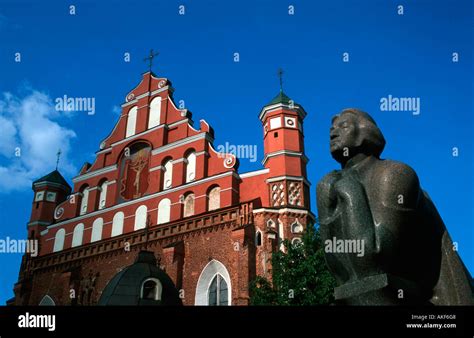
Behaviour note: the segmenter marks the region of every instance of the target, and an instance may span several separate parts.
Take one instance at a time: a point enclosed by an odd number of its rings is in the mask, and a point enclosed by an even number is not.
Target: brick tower
[[[303,123],[306,113],[302,106],[296,103],[280,89],[280,93],[261,110],[259,117],[262,123],[264,139],[264,157],[262,163],[268,171],[266,182],[268,197],[268,206],[255,211],[256,225],[259,230],[266,234],[260,250],[257,249],[257,256],[262,263],[262,270],[257,269],[257,273],[270,278],[270,259],[272,250],[284,250],[283,240],[287,239],[294,243],[301,241],[300,237],[306,225],[314,222],[314,218],[310,212],[309,183],[306,177],[306,165],[308,161],[304,149]]]

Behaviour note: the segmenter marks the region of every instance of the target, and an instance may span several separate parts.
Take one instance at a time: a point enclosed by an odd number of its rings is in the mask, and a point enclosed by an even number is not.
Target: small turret
[[[34,195],[30,220],[28,224],[28,238],[33,239],[39,237],[39,232],[43,230],[54,221],[54,211],[57,205],[65,200],[71,191],[71,187],[59,172],[58,170],[54,170],[54,171],[33,182],[32,187]]]

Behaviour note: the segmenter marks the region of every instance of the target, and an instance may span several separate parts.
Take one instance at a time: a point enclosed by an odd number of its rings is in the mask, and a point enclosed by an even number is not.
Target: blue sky
[[[24,238],[32,200],[31,181],[54,169],[57,148],[64,150],[60,168],[68,180],[74,176],[84,161],[92,162],[101,140],[110,132],[118,118],[117,110],[128,92],[136,86],[146,68],[143,59],[152,47],[160,52],[154,67],[155,74],[171,79],[175,88],[175,101],[183,100],[197,122],[203,117],[215,128],[216,146],[224,143],[258,145],[258,162],[241,160],[240,172],[259,169],[263,151],[261,126],[258,117],[259,110],[279,92],[277,68],[284,68],[284,91],[308,112],[304,128],[313,211],[316,212],[315,189],[318,179],[338,166],[329,155],[328,134],[331,116],[347,107],[358,107],[368,112],[375,118],[388,142],[382,157],[406,162],[417,171],[423,188],[428,191],[443,218],[454,241],[458,242],[460,254],[472,274],[474,269],[473,196],[473,49],[473,10],[471,1],[237,1],[223,3],[216,1],[114,1],[95,3],[87,1],[53,2],[0,0],[0,216],[4,221],[0,229],[0,238]],[[12,287],[17,278],[21,254],[0,254],[0,305],[13,296]],[[68,113],[54,112],[53,100],[64,95],[71,97],[93,97],[96,101],[96,114],[91,116],[83,112]],[[380,99],[388,96],[421,98],[421,113],[415,117],[410,111],[380,111]],[[185,15],[178,15],[178,5],[185,5]],[[69,15],[70,4],[76,5],[76,15]],[[404,15],[397,14],[399,3],[404,5]],[[126,51],[131,54],[131,62],[123,62]],[[459,62],[452,62],[453,52],[459,53]],[[14,157],[15,147],[21,148],[21,157]],[[288,15],[288,5],[294,5],[294,15]],[[452,156],[453,147],[459,148],[459,157]],[[349,62],[342,62],[344,52],[349,53]],[[15,53],[21,53],[21,62],[15,62]],[[234,62],[234,53],[240,53],[240,62]]]

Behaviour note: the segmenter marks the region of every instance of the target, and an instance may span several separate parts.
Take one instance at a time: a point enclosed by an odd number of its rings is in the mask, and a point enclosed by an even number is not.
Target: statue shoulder
[[[393,204],[390,202],[404,200],[403,204],[407,207],[413,207],[418,203],[419,195],[421,191],[419,180],[415,170],[405,163],[389,160],[381,160],[378,164],[374,174],[375,184],[379,195],[382,201]]]
[[[324,201],[328,200],[334,193],[334,191],[333,187],[335,183],[340,177],[340,171],[338,171],[334,170],[327,174],[318,182],[316,190],[318,203]]]
[[[334,170],[325,175],[318,183],[317,186],[317,190],[320,191],[329,189],[336,180],[340,178],[340,171]]]

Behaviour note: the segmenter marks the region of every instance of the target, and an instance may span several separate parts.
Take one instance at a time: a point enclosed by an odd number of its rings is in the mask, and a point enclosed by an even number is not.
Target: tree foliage
[[[313,225],[309,225],[303,235],[301,244],[292,245],[289,240],[282,241],[286,250],[282,251],[274,252],[272,256],[272,282],[261,276],[257,276],[254,281],[250,284],[250,305],[321,305],[333,302],[333,292],[336,284],[326,265],[324,257],[324,249],[321,241],[319,232]]]

